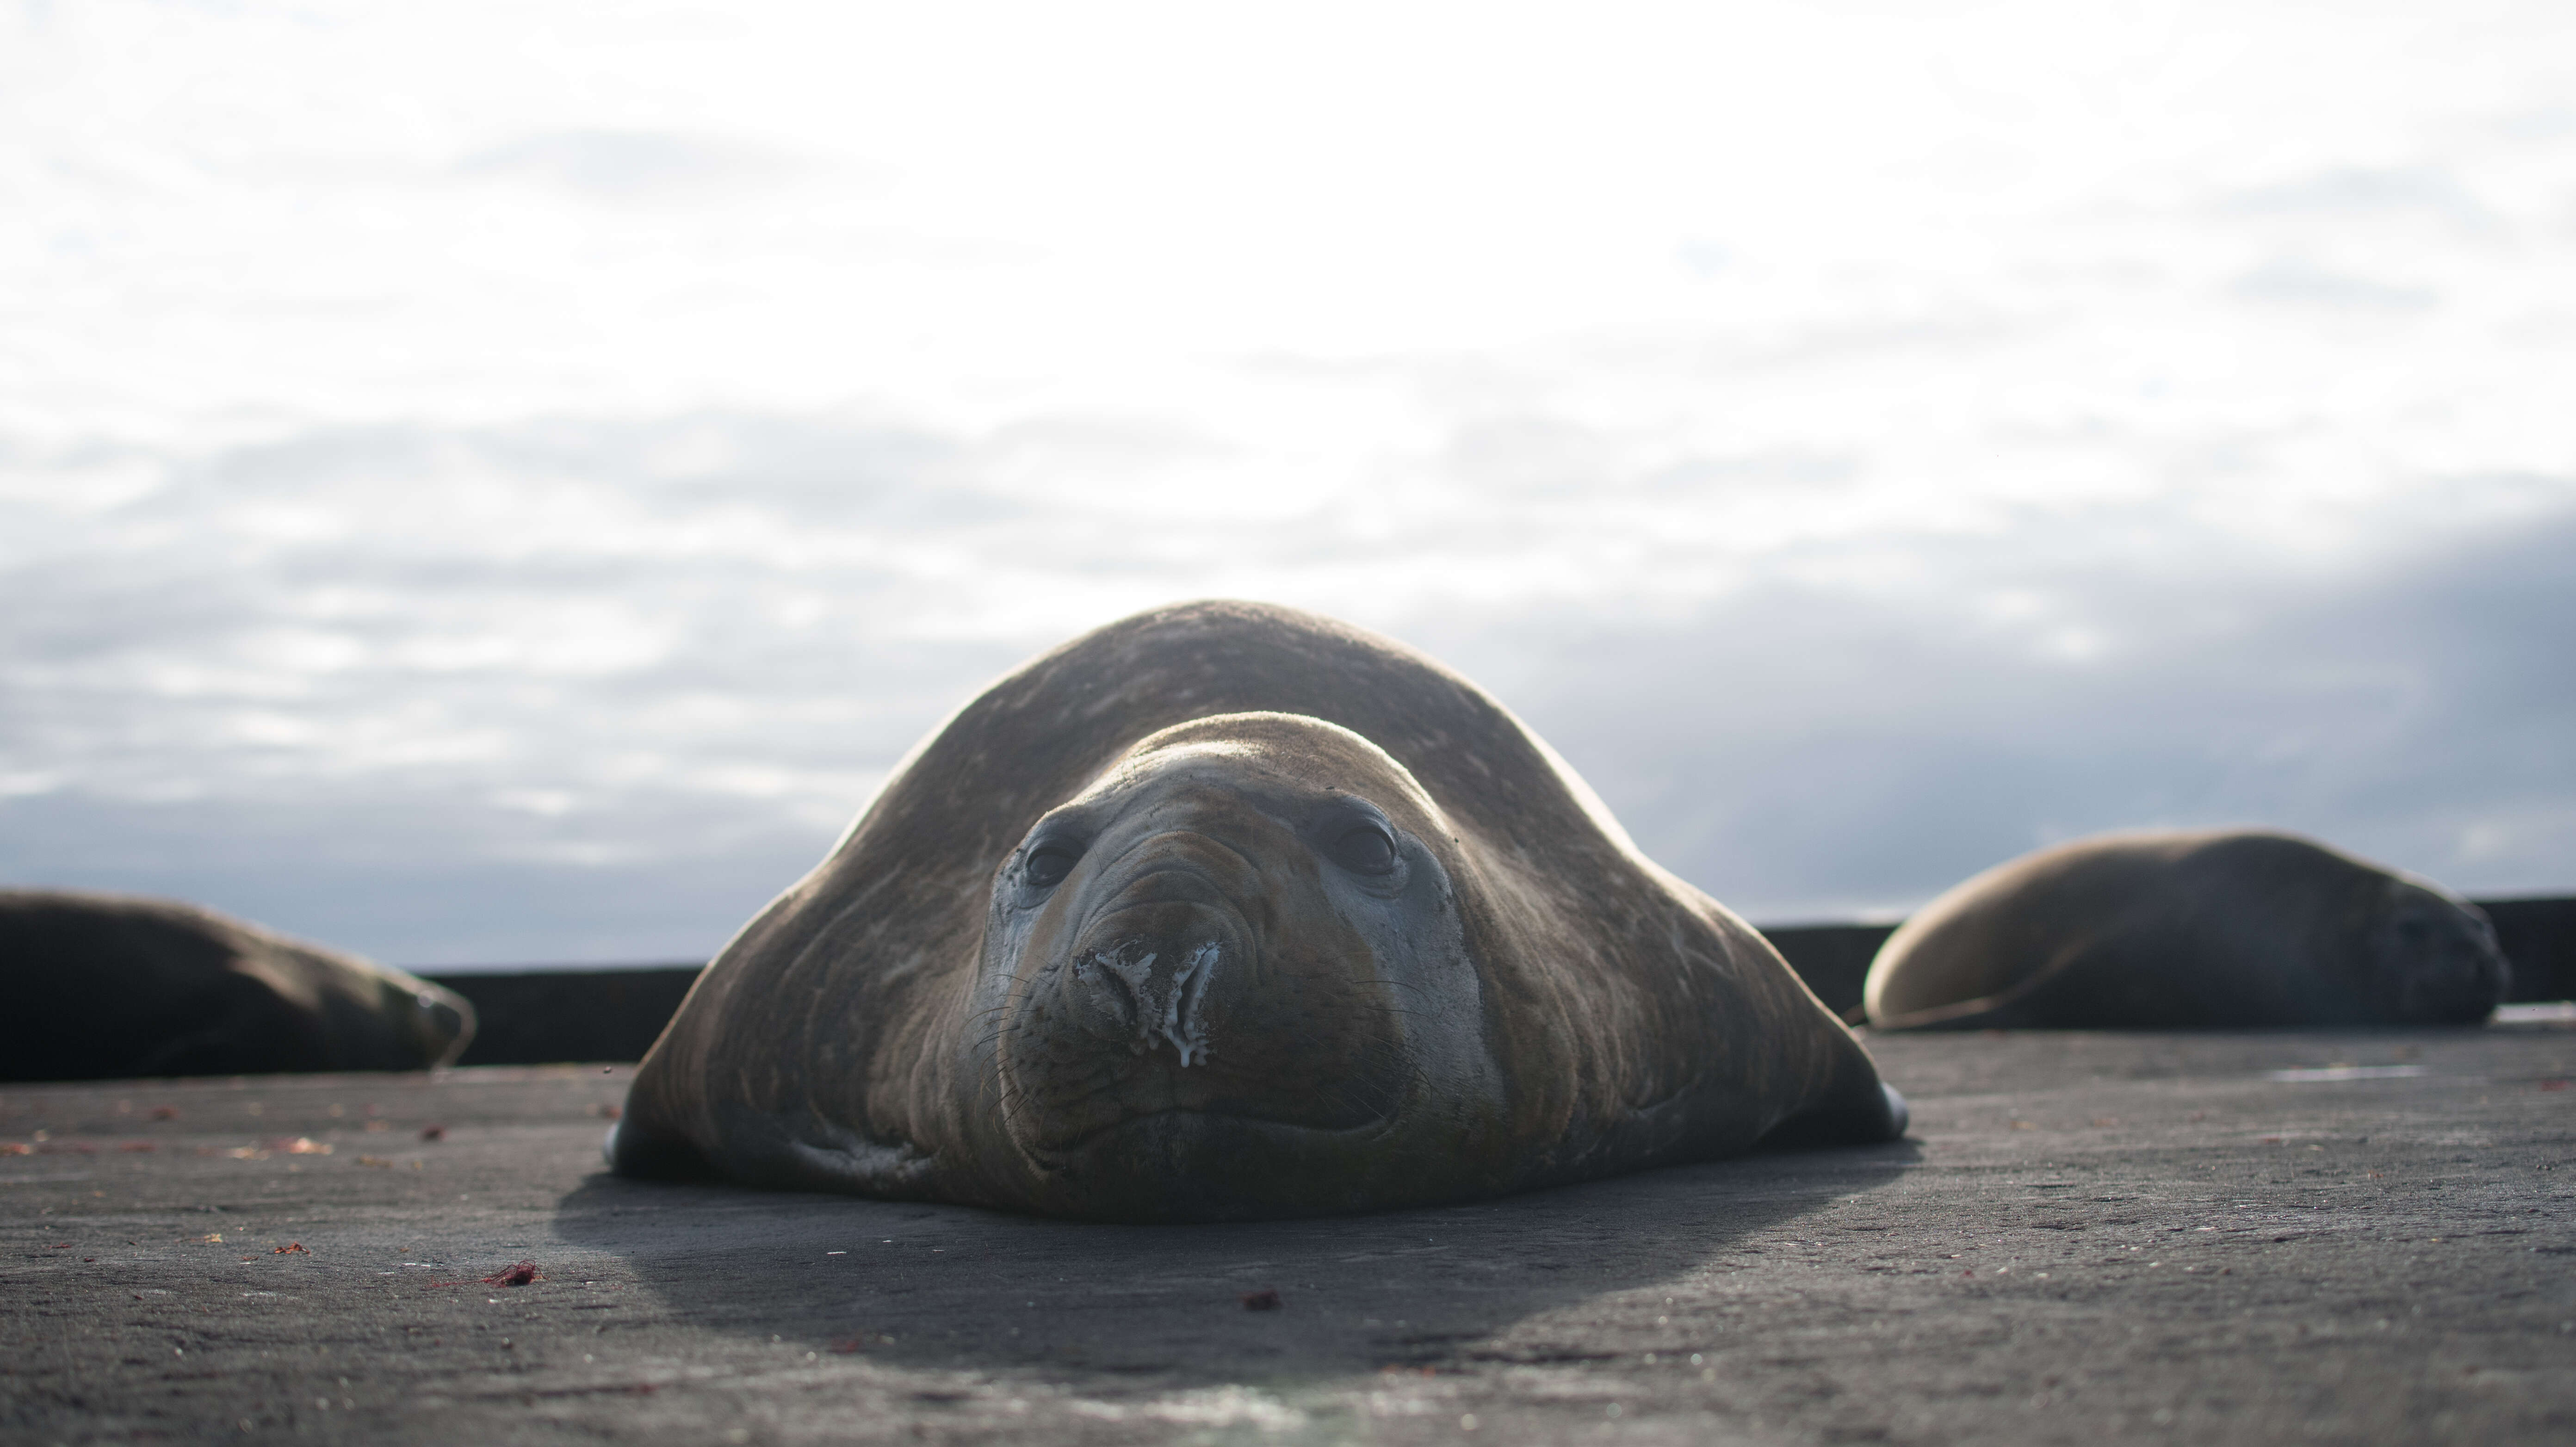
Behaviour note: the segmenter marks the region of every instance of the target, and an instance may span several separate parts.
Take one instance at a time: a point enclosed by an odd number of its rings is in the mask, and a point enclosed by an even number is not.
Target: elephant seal
[[[1311,1215],[1455,1200],[1738,1152],[1762,1142],[1881,1141],[1902,1133],[1904,1110],[1859,1045],[1748,925],[1644,858],[1574,773],[1497,702],[1425,656],[1337,622],[1269,605],[1209,601],[1142,614],[1075,639],[1003,678],[915,748],[830,856],[754,919],[712,963],[640,1067],[607,1153],[619,1172],[955,1202],[1090,1219],[1167,1222]]]
[[[416,1070],[446,1065],[460,1055],[474,1032],[473,1008],[457,995],[397,970],[290,939],[251,924],[176,901],[60,891],[0,890],[0,981],[13,1005],[0,1019],[0,1079],[27,1080],[354,1070]]]
[[[2393,872],[2296,835],[2254,830],[2126,832],[2074,841],[2007,862],[1952,888],[1905,922],[1879,949],[1865,981],[1863,1007],[1872,1028],[2199,1028],[2476,1023],[2486,1018],[2505,995],[2510,971],[2483,912],[2435,884]]]

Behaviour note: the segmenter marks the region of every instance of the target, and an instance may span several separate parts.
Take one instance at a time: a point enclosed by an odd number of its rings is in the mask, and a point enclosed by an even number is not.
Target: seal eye
[[[1393,871],[1396,864],[1394,841],[1384,828],[1373,823],[1355,826],[1339,835],[1328,848],[1329,855],[1337,864],[1356,873],[1367,875],[1384,875]]]
[[[1037,888],[1051,888],[1067,877],[1080,857],[1078,849],[1062,841],[1048,841],[1037,846],[1028,853],[1023,862],[1023,876],[1027,883]]]

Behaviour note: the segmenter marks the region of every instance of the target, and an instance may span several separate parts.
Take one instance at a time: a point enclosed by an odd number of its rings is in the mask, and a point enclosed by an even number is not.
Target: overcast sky
[[[1649,852],[1758,922],[1894,914],[2012,853],[2103,827],[2256,822],[2295,827],[2482,895],[2576,890],[2576,25],[2564,3],[1495,6],[996,6],[143,3],[20,4],[0,36],[0,881],[176,893],[397,963],[439,965],[700,958],[823,852],[906,746],[995,674],[1088,626],[1181,597],[1256,596],[1329,612],[1430,648],[1513,705],[1589,776]]]

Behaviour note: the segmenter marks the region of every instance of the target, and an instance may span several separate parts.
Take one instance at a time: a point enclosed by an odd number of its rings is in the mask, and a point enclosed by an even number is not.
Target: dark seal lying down
[[[995,684],[914,751],[832,856],[754,919],[714,962],[642,1065],[608,1149],[616,1169],[1124,1220],[1204,1220],[1354,1211],[1475,1197],[1743,1151],[1763,1142],[1884,1141],[1902,1132],[1905,1112],[1857,1043],[1749,926],[1643,857],[1574,774],[1500,705],[1426,657],[1344,625],[1278,607],[1206,602],[1141,615],[1072,641]]]
[[[2483,912],[2437,885],[2386,870],[2304,838],[2265,831],[2177,831],[2102,835],[2022,856],[1955,886],[1912,917],[1881,946],[1864,985],[1864,1007],[1872,1028],[2191,1028],[2474,1023],[2486,1019],[2507,992],[2510,971]]]
[[[244,922],[175,901],[55,891],[0,890],[0,984],[11,1004],[0,1018],[0,1078],[20,1080],[359,1070],[417,1070],[450,1063],[463,1051],[475,1028],[470,1004],[450,992],[391,968],[293,940]]]

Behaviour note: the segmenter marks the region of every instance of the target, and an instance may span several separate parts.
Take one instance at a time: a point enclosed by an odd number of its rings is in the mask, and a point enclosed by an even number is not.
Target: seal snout
[[[1107,948],[1085,951],[1074,958],[1073,971],[1076,981],[1097,991],[1099,1000],[1126,1022],[1133,1033],[1128,1049],[1142,1055],[1158,1042],[1171,1044],[1183,1068],[1206,1062],[1207,1024],[1203,1004],[1208,986],[1225,954],[1224,947],[1214,938],[1182,948],[1149,949],[1142,940],[1128,939]]]
[[[1141,858],[1084,922],[1065,958],[1064,1001],[1085,1031],[1142,1058],[1168,1046],[1183,1068],[1208,1064],[1213,1025],[1226,980],[1251,960],[1251,933],[1223,881],[1191,855],[1210,852],[1186,847],[1198,841],[1168,841]]]
[[[2472,1023],[2485,1019],[2508,992],[2511,971],[2485,918],[2471,908],[2424,900],[2401,908],[2383,933],[2387,975],[2394,987],[2396,1019],[2416,1023]]]
[[[2480,950],[2478,940],[2443,941],[2443,947],[2421,951],[2401,987],[2404,1018],[2440,1023],[2483,1020],[2508,992],[2508,966],[2492,945]]]

